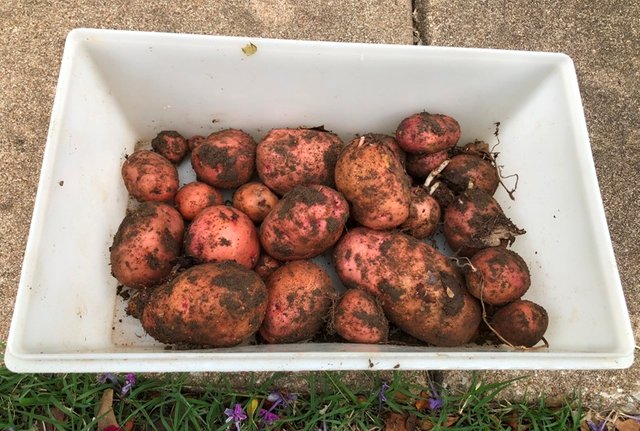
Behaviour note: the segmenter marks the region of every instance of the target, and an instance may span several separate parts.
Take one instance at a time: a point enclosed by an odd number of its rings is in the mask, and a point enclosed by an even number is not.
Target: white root
[[[434,180],[446,167],[449,163],[451,159],[446,159],[448,160],[443,161],[436,169],[432,170],[426,179],[424,185],[424,187],[429,187]]]

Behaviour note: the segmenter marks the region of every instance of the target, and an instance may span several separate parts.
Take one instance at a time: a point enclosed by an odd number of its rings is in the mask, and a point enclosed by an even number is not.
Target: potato
[[[224,204],[224,198],[220,192],[207,184],[195,181],[185,185],[179,189],[175,196],[175,203],[176,207],[185,220],[190,221],[194,219],[196,215],[209,206]]]
[[[441,114],[432,114],[425,112],[421,112],[412,115],[402,120],[396,131],[396,139],[403,150],[410,154],[433,153],[439,152],[454,147],[460,138],[461,132],[458,122],[453,118],[449,116]]]
[[[189,151],[193,151],[194,148],[199,145],[206,140],[206,137],[199,135],[194,135],[189,138],[188,138],[187,142]]]
[[[249,216],[254,222],[259,223],[263,221],[266,216],[278,202],[278,196],[274,193],[264,184],[256,182],[250,182],[241,186],[234,192],[232,200],[232,205]]]
[[[415,180],[422,180],[426,179],[429,173],[441,165],[446,160],[449,158],[449,153],[446,149],[435,153],[427,154],[411,154],[407,155],[406,170]]]
[[[471,182],[473,187],[484,191],[491,195],[494,194],[499,184],[499,178],[497,169],[491,162],[473,154],[459,154],[450,158],[449,162],[442,172],[440,176],[443,181],[447,183],[452,190],[457,193],[463,192],[468,188]]]
[[[531,283],[529,270],[524,260],[517,253],[502,247],[491,247],[479,251],[469,260],[474,269],[470,269],[465,273],[467,289],[472,295],[488,304],[495,305],[502,305],[520,298],[524,295],[529,288]]]
[[[355,139],[341,152],[336,165],[335,174],[336,188],[341,192],[351,204],[353,218],[362,225],[374,229],[390,229],[398,226],[404,222],[409,215],[409,209],[411,197],[409,180],[400,162],[393,152],[389,147],[379,140],[378,135],[366,135]]]
[[[139,201],[156,201],[165,202],[173,200],[179,186],[179,182],[178,173],[175,166],[168,160],[162,156],[154,152],[146,150],[138,150],[127,157],[121,168],[121,173],[128,193],[135,199]]]
[[[315,263],[305,260],[297,260],[286,264],[275,271],[267,281],[268,303],[266,314],[259,331],[264,340],[268,343],[291,343],[309,340],[321,329],[337,294],[330,278],[326,272]]]
[[[147,297],[142,312],[141,321],[144,328],[152,337],[164,343],[181,343],[219,347],[233,346],[244,342],[256,332],[260,326],[266,311],[268,295],[265,285],[255,272],[233,262],[199,264],[181,273],[169,282],[151,291]]]
[[[259,258],[254,270],[263,280],[267,280],[271,275],[276,270],[283,264],[282,262],[265,253],[262,253]]]
[[[152,149],[173,163],[176,164],[180,163],[187,153],[188,149],[188,144],[186,139],[176,131],[161,131],[151,142]]]
[[[478,301],[465,291],[462,277],[452,263],[443,255],[427,244],[402,233],[372,230],[361,227],[351,230],[343,236],[335,247],[334,256],[336,272],[346,286],[362,288],[378,297],[388,319],[405,332],[418,339],[439,346],[454,346],[469,342],[475,335],[481,321],[481,309]]]
[[[337,158],[343,146],[342,140],[335,134],[321,130],[298,128],[300,129],[273,129],[258,143],[256,155],[256,168],[261,181],[280,196],[284,195],[295,187],[301,185],[319,184],[334,187],[334,171]]]
[[[512,244],[517,235],[525,234],[524,230],[518,228],[503,212],[500,206],[492,196],[481,190],[472,188],[460,195],[450,204],[446,208],[444,214],[443,232],[448,245],[459,255],[470,257],[479,250],[484,248]]]
[[[204,209],[196,216],[187,230],[184,241],[185,253],[203,262],[219,262],[227,260],[234,261],[250,269],[254,267],[259,257],[260,247],[256,228],[249,217],[237,209],[223,205],[216,205]]]
[[[110,260],[112,275],[122,284],[130,287],[139,288],[152,286],[163,282],[171,272],[174,259],[179,257],[184,230],[184,223],[179,213],[172,207],[164,203],[144,202],[133,212],[127,215],[121,223],[114,237],[110,252]]]
[[[419,239],[423,239],[433,235],[437,229],[441,216],[441,210],[438,201],[430,195],[428,191],[423,187],[411,187],[411,194],[410,214],[406,221],[400,227],[401,231]]]
[[[341,296],[333,310],[332,326],[336,333],[349,342],[374,344],[377,343],[383,343],[387,341],[389,330],[389,324],[380,305],[373,296],[361,289],[349,289]]]
[[[321,185],[311,185],[309,186],[298,186],[288,193],[277,203],[266,217],[260,227],[260,242],[267,253],[277,259],[284,261],[300,259],[306,259],[319,255],[335,244],[341,236],[347,219],[349,215],[349,206],[342,194],[329,187]]]
[[[491,319],[491,326],[500,336],[513,345],[518,346],[531,347],[537,344],[543,337],[548,327],[549,320],[546,310],[541,306],[531,301],[525,300],[517,300],[497,310]]]
[[[252,137],[243,131],[236,129],[227,129],[209,135],[206,140],[193,148],[191,155],[191,163],[198,180],[218,188],[229,189],[235,188],[249,181],[254,172],[256,144]]]

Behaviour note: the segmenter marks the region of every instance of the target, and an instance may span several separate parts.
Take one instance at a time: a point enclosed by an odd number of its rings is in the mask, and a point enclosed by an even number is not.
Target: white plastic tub
[[[313,370],[330,369],[550,369],[622,368],[632,364],[634,343],[598,187],[574,68],[571,59],[562,54],[428,47],[330,43],[80,29],[70,33],[65,47],[34,212],[5,358],[10,370],[27,372]],[[324,125],[348,141],[354,134],[368,132],[393,133],[401,118],[422,110],[450,114],[462,124],[463,142],[479,138],[495,144],[495,123],[499,122],[500,157],[506,173],[518,173],[517,202],[510,201],[503,190],[496,194],[506,213],[528,232],[513,245],[531,267],[533,285],[526,297],[543,305],[549,311],[548,349],[523,351],[487,346],[447,348],[334,344],[264,345],[224,349],[172,351],[145,335],[137,320],[122,315],[123,301],[115,294],[117,282],[110,274],[108,248],[129,202],[120,175],[120,165],[139,140],[147,140],[163,129],[176,129],[186,135],[206,133],[228,127],[242,128],[258,139],[273,127]],[[250,41],[258,51],[249,57],[241,50]]]

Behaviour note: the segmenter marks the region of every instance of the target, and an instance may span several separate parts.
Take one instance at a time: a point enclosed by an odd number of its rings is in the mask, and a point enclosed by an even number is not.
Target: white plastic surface
[[[624,368],[632,364],[634,341],[601,201],[573,62],[564,54],[431,47],[352,44],[79,29],[68,34],[24,262],[5,358],[7,367],[18,372],[317,370],[330,369],[553,369]],[[422,110],[449,114],[458,120],[463,130],[462,143],[479,138],[495,144],[495,123],[499,121],[499,161],[508,173],[520,175],[515,203],[502,190],[496,194],[506,213],[528,232],[513,245],[531,267],[533,286],[525,297],[541,303],[549,312],[548,350],[513,351],[506,348],[474,345],[452,348],[331,344],[267,345],[205,350],[171,351],[144,334],[139,322],[122,314],[123,301],[115,296],[116,280],[110,276],[108,248],[127,207],[127,194],[120,177],[120,165],[139,140],[149,140],[160,130],[175,129],[188,136],[233,127],[244,129],[258,139],[273,127],[324,125],[347,141],[360,132],[393,133],[401,118]],[[240,49],[251,41],[258,51],[249,57]]]

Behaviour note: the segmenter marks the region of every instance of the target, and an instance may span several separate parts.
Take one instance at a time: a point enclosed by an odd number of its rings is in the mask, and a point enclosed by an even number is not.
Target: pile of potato
[[[152,150],[139,150],[128,156],[121,168],[127,192],[140,204],[123,219],[110,248],[112,273],[118,282],[134,291],[128,303],[128,313],[138,318],[147,332],[162,343],[220,347],[252,342],[289,343],[309,341],[325,330],[353,343],[388,343],[391,325],[419,341],[437,346],[458,346],[477,338],[483,322],[504,344],[531,347],[541,340],[549,322],[544,308],[522,298],[530,286],[529,270],[521,257],[507,248],[523,231],[510,221],[492,196],[501,180],[488,145],[478,141],[459,147],[459,122],[446,115],[420,112],[403,119],[394,135],[365,134],[345,145],[337,135],[320,128],[273,129],[257,143],[244,131],[232,129],[186,139],[175,131],[162,131],[152,142]],[[198,181],[179,187],[177,165],[189,156]],[[448,257],[427,242],[441,228],[454,254]],[[329,254],[345,292],[313,258]],[[224,201],[222,190],[233,190],[232,202]]]

